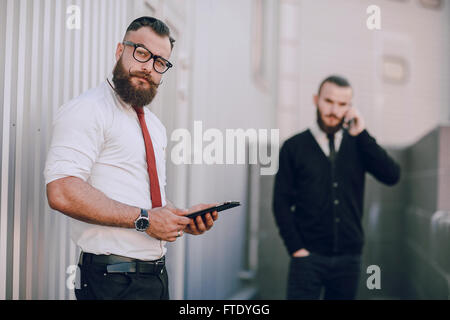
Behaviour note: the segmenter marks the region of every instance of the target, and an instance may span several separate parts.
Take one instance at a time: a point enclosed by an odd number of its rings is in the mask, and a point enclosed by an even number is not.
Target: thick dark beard
[[[343,125],[344,119],[338,124],[335,126],[330,127],[325,124],[322,118],[322,116],[319,110],[318,105],[317,108],[317,123],[321,130],[327,134],[329,134],[333,135],[341,129]]]
[[[157,89],[159,85],[154,83],[149,76],[139,72],[131,73],[128,71],[126,71],[122,63],[122,59],[119,59],[113,71],[113,78],[112,80],[115,86],[115,90],[123,101],[128,104],[134,107],[141,107],[150,104],[153,100],[157,93]],[[150,85],[148,89],[139,89],[133,86],[130,79],[132,75],[136,75],[144,78],[148,81]]]

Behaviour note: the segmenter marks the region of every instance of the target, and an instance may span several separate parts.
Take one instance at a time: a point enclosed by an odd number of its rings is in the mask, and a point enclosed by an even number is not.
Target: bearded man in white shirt
[[[211,228],[219,216],[216,211],[207,214],[204,218],[188,219],[185,214],[210,207],[212,204],[201,204],[186,210],[176,208],[165,199],[164,187],[166,183],[165,152],[167,139],[165,127],[151,111],[144,107],[153,100],[164,73],[173,66],[169,61],[174,42],[169,29],[162,21],[151,17],[142,17],[133,21],[128,28],[123,41],[116,46],[116,62],[111,79],[106,79],[99,87],[90,90],[60,107],[54,121],[53,135],[44,173],[47,187],[47,196],[50,207],[70,217],[72,238],[82,251],[79,262],[81,277],[80,287],[74,291],[78,299],[169,299],[167,272],[165,266],[166,241],[173,242],[185,232],[196,235],[202,234]]]

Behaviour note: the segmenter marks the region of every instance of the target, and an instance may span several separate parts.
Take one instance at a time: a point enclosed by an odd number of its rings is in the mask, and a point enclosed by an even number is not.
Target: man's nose
[[[150,60],[144,63],[142,63],[141,69],[147,73],[151,73],[153,70],[153,66],[154,60],[153,56]]]
[[[331,113],[336,114],[338,110],[338,105],[335,103],[334,102],[331,106]]]

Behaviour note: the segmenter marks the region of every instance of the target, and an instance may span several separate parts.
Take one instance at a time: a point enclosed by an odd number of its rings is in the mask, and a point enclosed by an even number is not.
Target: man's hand
[[[187,233],[194,235],[199,235],[204,233],[212,228],[214,223],[218,218],[218,211],[213,211],[204,215],[202,220],[202,216],[198,216],[194,219],[190,219],[190,223],[189,224],[184,231]],[[184,214],[185,215],[201,210],[218,205],[218,204],[199,204],[192,207],[187,210]]]
[[[350,135],[355,136],[359,135],[365,128],[365,122],[361,114],[356,108],[353,107],[349,109],[349,110],[346,114],[344,120],[344,128],[347,128]],[[347,126],[346,123],[351,120],[352,119],[354,120],[350,127]]]
[[[292,254],[292,256],[297,258],[300,257],[305,257],[310,255],[310,252],[307,250],[303,248],[299,250],[298,250]]]
[[[160,240],[172,242],[176,240],[180,235],[181,237],[183,231],[186,227],[191,221],[191,219],[184,217],[185,211],[174,207],[171,205],[166,206],[149,210],[149,216],[150,226],[146,232],[148,235]]]

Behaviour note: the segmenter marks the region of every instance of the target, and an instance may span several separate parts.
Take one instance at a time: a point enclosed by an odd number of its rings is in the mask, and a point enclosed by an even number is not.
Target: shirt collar
[[[327,135],[319,126],[316,119],[310,128],[310,130],[314,137],[316,137],[316,139],[321,140],[328,139],[327,136]],[[339,140],[342,139],[343,131],[343,129],[341,129],[335,133],[335,140]]]

